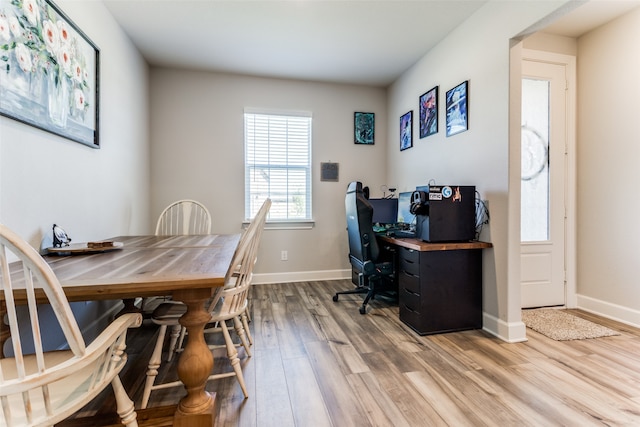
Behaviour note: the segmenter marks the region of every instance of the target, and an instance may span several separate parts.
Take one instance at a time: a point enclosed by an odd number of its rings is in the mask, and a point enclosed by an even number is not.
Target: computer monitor
[[[386,198],[382,199],[368,199],[373,208],[373,213],[372,224],[395,224],[397,218],[398,206],[398,199],[389,199]]]
[[[415,222],[415,216],[410,212],[411,204],[411,197],[414,192],[400,192],[398,196],[398,203],[397,216],[396,223],[401,224],[413,225]]]

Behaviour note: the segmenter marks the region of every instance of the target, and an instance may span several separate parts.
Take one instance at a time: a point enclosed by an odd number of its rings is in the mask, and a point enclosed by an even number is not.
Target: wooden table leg
[[[210,427],[214,425],[215,419],[215,393],[208,393],[205,389],[205,385],[213,367],[213,356],[204,339],[204,328],[210,319],[210,315],[204,308],[204,304],[211,295],[211,290],[191,290],[174,293],[173,297],[187,305],[187,311],[180,320],[180,324],[186,328],[189,338],[178,362],[178,375],[185,387],[187,395],[181,399],[174,417],[174,426],[181,427],[199,427],[203,426]]]

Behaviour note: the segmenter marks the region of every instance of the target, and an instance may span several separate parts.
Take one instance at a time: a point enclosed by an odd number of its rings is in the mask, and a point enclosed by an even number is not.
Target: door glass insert
[[[549,200],[550,196],[549,185],[549,120],[550,114],[549,101],[550,81],[522,78],[522,112],[521,145],[521,241],[525,242],[549,240]]]

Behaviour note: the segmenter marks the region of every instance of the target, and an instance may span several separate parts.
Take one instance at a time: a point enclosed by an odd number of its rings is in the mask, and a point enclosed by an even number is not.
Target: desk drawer
[[[400,270],[398,274],[398,282],[400,290],[406,289],[413,294],[420,295],[421,293],[420,278],[416,275],[411,274],[404,270]]]
[[[420,328],[423,322],[422,318],[422,314],[418,311],[418,307],[414,306],[401,300],[399,310],[399,319],[408,325],[419,333],[421,333]]]
[[[399,290],[399,305],[409,307],[412,311],[421,312],[422,310],[422,299],[420,295],[402,286]]]
[[[400,248],[399,257],[399,266],[401,271],[405,271],[418,277],[420,268],[419,269],[420,254],[419,252],[411,249],[404,248]]]

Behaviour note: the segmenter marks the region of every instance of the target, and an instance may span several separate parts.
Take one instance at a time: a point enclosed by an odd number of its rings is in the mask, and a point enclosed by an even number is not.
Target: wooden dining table
[[[187,310],[179,322],[187,329],[189,338],[178,362],[178,375],[188,393],[179,402],[174,417],[174,426],[209,427],[214,423],[215,394],[205,391],[206,381],[213,367],[213,357],[204,339],[204,328],[210,318],[205,309],[205,303],[212,295],[214,288],[224,285],[224,279],[241,234],[225,235],[179,236],[117,236],[106,240],[110,242],[123,242],[119,247],[93,251],[71,251],[44,256],[58,278],[69,301],[110,300],[120,299],[130,301],[140,297],[169,296],[187,305]],[[16,294],[16,304],[26,304],[26,294]],[[37,292],[37,298],[43,302],[47,302],[44,292]],[[4,295],[0,292],[0,306],[5,307]],[[18,265],[12,267],[18,269]]]

